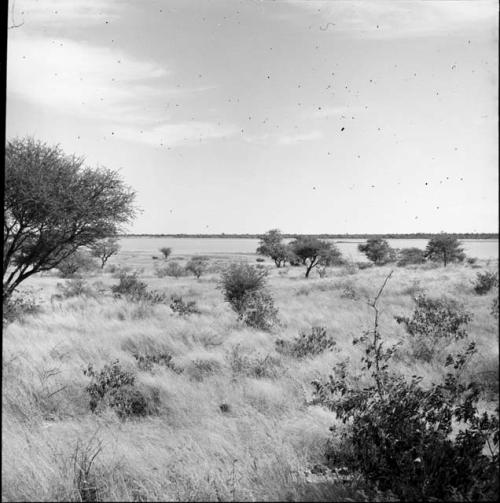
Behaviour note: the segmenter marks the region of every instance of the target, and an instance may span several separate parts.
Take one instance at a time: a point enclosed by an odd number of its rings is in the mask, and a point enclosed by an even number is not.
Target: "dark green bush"
[[[448,356],[445,365],[455,370],[447,373],[443,383],[424,388],[421,384],[422,378],[414,375],[409,380],[391,373],[387,367],[396,347],[383,350],[380,338],[373,343],[369,343],[365,352],[363,372],[371,371],[372,384],[361,386],[359,381],[348,376],[345,365],[339,365],[327,382],[314,381],[314,401],[331,409],[344,424],[343,429],[331,427],[335,435],[340,430],[341,442],[330,442],[326,456],[330,467],[347,467],[351,472],[360,473],[379,490],[391,492],[403,501],[455,500],[464,501],[495,500],[498,493],[498,414],[479,413],[477,406],[481,389],[476,382],[464,383],[459,379],[465,365],[476,351],[472,342],[464,352],[454,357]],[[459,425],[458,435],[453,435],[453,424]]]
[[[192,273],[195,277],[199,279],[203,273],[207,270],[208,266],[208,257],[200,256],[193,256],[186,265],[185,268],[186,271]]]
[[[242,300],[244,308],[243,312],[240,315],[240,319],[248,326],[262,330],[268,331],[279,324],[278,314],[278,310],[274,305],[274,300],[268,292],[264,291],[256,291],[246,293]]]
[[[286,354],[288,354],[296,358],[302,358],[314,356],[321,354],[326,351],[331,350],[336,346],[336,341],[327,335],[327,331],[325,327],[317,326],[312,327],[310,332],[302,331],[297,338],[290,342],[279,338],[276,342],[276,347],[277,351]]]
[[[493,300],[492,302],[491,309],[490,313],[497,319],[499,318],[499,299],[498,294]]]
[[[172,370],[177,373],[182,373],[182,369],[179,369],[172,361],[172,355],[164,352],[153,354],[148,353],[144,354],[140,353],[134,353],[133,356],[136,359],[138,368],[143,371],[149,371],[147,372],[153,371],[154,365],[163,366]]]
[[[107,406],[113,409],[121,419],[132,416],[143,416],[152,413],[156,408],[159,402],[158,391],[152,390],[149,394],[135,386],[135,374],[122,368],[118,360],[116,360],[110,364],[106,364],[101,371],[96,371],[90,363],[84,371],[84,375],[90,377],[91,381],[85,388],[90,397],[89,404],[91,412],[96,412]]]
[[[57,267],[62,278],[71,278],[86,273],[98,270],[99,267],[95,259],[87,252],[80,250],[78,250],[59,263]]]
[[[3,302],[3,323],[6,324],[11,323],[16,320],[22,320],[25,316],[39,313],[41,309],[35,300],[31,291],[26,290],[21,292],[17,292],[10,296],[4,297]]]
[[[241,317],[246,309],[246,303],[248,299],[248,294],[263,290],[266,284],[267,271],[260,271],[249,264],[241,263],[239,264],[232,264],[222,272],[221,277],[220,286],[223,292],[224,300],[229,303],[236,313]]]
[[[421,264],[425,262],[425,251],[415,247],[406,248],[399,250],[398,256],[398,260],[397,265],[401,267],[408,265]]]
[[[65,284],[58,283],[57,288],[60,293],[55,295],[57,295],[63,298],[69,298],[81,296],[90,297],[95,297],[97,294],[96,290],[89,285],[84,279],[80,278],[73,278],[66,281]]]
[[[154,291],[148,291],[146,283],[139,280],[136,272],[129,274],[122,272],[119,277],[119,283],[110,287],[115,296],[119,297],[123,296],[129,300],[135,302],[145,302],[153,304],[164,303],[167,301],[167,297],[165,293]]]
[[[197,307],[195,301],[184,302],[182,296],[176,295],[172,295],[171,298],[170,308],[176,313],[182,316],[186,316],[192,314],[199,314],[200,312]]]
[[[277,377],[280,364],[279,360],[269,355],[264,356],[258,355],[252,358],[242,354],[238,345],[235,345],[227,356],[233,374],[245,375],[250,377],[263,378],[273,378]]]
[[[172,249],[168,247],[163,247],[159,250],[162,254],[164,259],[166,260],[171,255],[172,251]]]
[[[474,289],[475,293],[479,295],[483,295],[489,292],[493,288],[498,286],[498,274],[493,272],[486,271],[482,273],[480,272],[477,273],[476,280],[474,284]]]
[[[157,275],[162,275],[158,277],[168,276],[177,278],[188,275],[186,269],[181,266],[178,262],[172,261],[167,264],[164,268],[157,268]]]
[[[371,238],[366,241],[366,243],[358,245],[358,250],[366,255],[366,257],[376,265],[383,265],[392,262],[396,259],[396,251],[392,248],[391,248],[386,240],[379,238]]]

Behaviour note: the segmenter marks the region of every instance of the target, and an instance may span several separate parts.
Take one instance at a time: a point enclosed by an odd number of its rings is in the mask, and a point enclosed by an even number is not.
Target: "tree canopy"
[[[275,263],[278,268],[284,266],[289,256],[289,249],[282,241],[283,237],[281,231],[277,229],[272,229],[265,234],[260,236],[260,241],[259,246],[257,249],[257,253],[270,257]]]
[[[451,262],[462,262],[465,258],[465,254],[461,244],[455,236],[443,233],[430,239],[426,247],[425,256],[429,259],[435,261],[442,261],[444,266]]]
[[[392,249],[386,240],[379,238],[374,238],[372,239],[368,239],[366,243],[358,245],[358,250],[366,255],[366,257],[377,265],[382,265],[395,260],[396,254],[394,249]]]
[[[35,273],[52,269],[82,246],[89,246],[100,240],[114,235],[135,216],[134,191],[124,183],[117,172],[106,168],[92,169],[84,166],[84,158],[66,155],[59,146],[51,146],[31,138],[9,140],[6,145],[5,158],[4,239],[3,272],[3,296],[9,296],[21,282]]]
[[[329,266],[330,265],[342,263],[342,259],[341,252],[330,242],[314,238],[305,237],[307,238],[299,238],[290,243],[290,247],[293,252],[302,262],[306,267],[305,277],[308,278],[310,273],[313,268],[319,265]]]

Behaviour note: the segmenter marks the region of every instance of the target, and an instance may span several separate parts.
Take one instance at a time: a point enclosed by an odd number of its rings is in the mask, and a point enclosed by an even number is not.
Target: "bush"
[[[163,366],[172,370],[177,373],[181,373],[182,369],[177,368],[172,361],[172,357],[169,353],[161,352],[162,353],[152,354],[148,353],[144,354],[138,353],[134,353],[133,356],[136,359],[138,368],[143,371],[149,371],[149,372],[153,370],[154,365]]]
[[[227,356],[233,374],[238,374],[258,378],[274,378],[278,376],[277,368],[280,364],[278,360],[270,355],[263,357],[259,355],[253,358],[241,354],[239,345],[235,345]]]
[[[352,300],[358,300],[358,295],[356,291],[353,287],[352,285],[345,285],[340,295],[341,298]]]
[[[160,292],[147,290],[147,284],[139,280],[136,272],[129,274],[122,272],[119,278],[120,280],[118,284],[111,287],[113,293],[118,297],[123,296],[131,301],[138,302],[142,301],[154,304],[166,302],[166,294]]]
[[[166,260],[171,255],[172,251],[172,249],[168,247],[163,247],[159,250],[162,254],[164,259]]]
[[[499,317],[499,299],[498,295],[493,299],[490,312],[493,316],[494,318],[498,319]]]
[[[171,301],[170,308],[176,313],[182,316],[186,316],[192,314],[198,314],[201,312],[197,308],[195,301],[184,302],[181,296],[175,295],[171,295]]]
[[[207,269],[208,267],[208,258],[200,256],[198,257],[192,257],[185,267],[185,270],[192,273],[198,280]]]
[[[405,248],[400,250],[398,254],[398,260],[397,265],[401,267],[409,265],[417,264],[421,264],[425,262],[425,251],[415,247],[410,248]]]
[[[497,273],[490,272],[486,270],[484,273],[478,272],[476,278],[474,285],[474,289],[475,293],[479,295],[483,295],[490,291],[494,287],[498,286],[498,277]]]
[[[208,359],[194,359],[191,363],[186,369],[188,375],[192,379],[199,382],[203,381],[206,377],[210,376],[220,371],[221,367],[220,363],[216,360]]]
[[[244,310],[240,315],[240,319],[246,324],[251,327],[267,331],[271,330],[273,327],[279,324],[278,314],[278,310],[274,305],[274,301],[269,292],[261,291],[260,291],[246,293],[243,299]]]
[[[372,267],[375,265],[371,262],[356,262],[357,267],[361,270],[367,269]]]
[[[88,273],[97,270],[98,268],[97,262],[91,257],[89,253],[79,250],[78,250],[59,263],[57,267],[59,269],[61,278],[71,278],[84,273]]]
[[[16,320],[22,321],[25,316],[40,313],[40,307],[37,305],[35,300],[31,291],[23,291],[25,292],[16,293],[3,299],[3,324],[9,324]]]
[[[423,336],[435,339],[446,338],[462,339],[468,335],[463,325],[468,324],[472,319],[472,314],[464,310],[464,307],[451,299],[444,298],[430,298],[423,294],[419,294],[415,299],[416,307],[411,318],[406,317],[396,316],[395,318],[398,323],[403,323],[408,333],[413,336]]]
[[[408,380],[391,372],[388,366],[398,344],[385,348],[378,327],[379,310],[377,302],[390,274],[376,298],[370,305],[374,310],[374,327],[353,343],[365,342],[361,367],[366,379],[348,376],[346,362],[337,365],[327,382],[314,381],[314,403],[324,405],[334,412],[344,425],[342,429],[335,426],[330,428],[334,435],[340,433],[340,445],[336,450],[334,440],[326,456],[331,467],[342,466],[355,473],[359,473],[378,490],[391,492],[401,501],[457,500],[461,501],[494,500],[498,494],[498,414],[480,413],[477,407],[481,389],[476,382],[463,383],[461,379],[466,364],[476,353],[475,343],[470,343],[464,352],[455,356],[448,355],[444,367],[452,367],[441,384],[433,384],[426,388],[421,385],[422,378],[414,375]]]
[[[260,263],[266,262],[265,261],[265,259],[260,257],[255,260]]]
[[[326,351],[333,350],[337,343],[331,337],[327,335],[326,327],[314,326],[309,333],[304,331],[300,333],[298,337],[293,342],[285,341],[279,338],[276,342],[276,348],[278,352],[288,354],[296,358],[302,358],[315,356],[321,354]]]
[[[366,255],[366,257],[376,265],[382,265],[386,264],[395,260],[396,256],[395,250],[391,248],[386,240],[378,238],[367,239],[367,243],[358,245],[358,250]]]
[[[248,264],[241,263],[239,264],[232,264],[222,272],[220,286],[223,291],[224,300],[229,303],[236,313],[241,316],[245,309],[246,296],[250,293],[259,291],[264,288],[266,283],[265,279],[268,274],[264,271],[260,271]]]
[[[66,281],[64,285],[60,283],[57,284],[57,288],[60,292],[57,297],[65,298],[78,297],[76,296],[96,297],[96,292],[86,281],[81,278],[74,278]]]
[[[185,269],[177,262],[169,262],[166,267],[164,267],[161,273],[163,275],[159,277],[161,277],[166,276],[178,278],[184,276],[186,276],[187,273]]]

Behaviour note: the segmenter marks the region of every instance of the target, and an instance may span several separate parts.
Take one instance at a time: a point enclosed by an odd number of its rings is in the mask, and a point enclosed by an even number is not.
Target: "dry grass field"
[[[57,284],[67,281],[52,273],[33,278],[22,288],[31,290],[40,305],[40,311],[6,325],[3,332],[2,495],[3,501],[33,501],[70,500],[139,501],[322,500],[369,499],[360,480],[318,474],[315,466],[323,464],[327,442],[335,441],[329,428],[335,424],[341,426],[334,413],[319,405],[310,405],[313,389],[310,381],[327,378],[336,363],[347,360],[350,373],[360,373],[362,348],[351,341],[373,325],[373,314],[365,300],[374,297],[391,268],[385,266],[360,269],[332,267],[324,279],[313,273],[305,280],[303,267],[276,268],[267,258],[268,286],[279,312],[280,325],[268,333],[243,325],[225,301],[219,286],[220,270],[231,261],[245,261],[255,265],[256,255],[212,255],[208,272],[197,280],[194,276],[157,278],[151,254],[120,254],[109,263],[141,271],[140,278],[152,289],[195,302],[200,313],[182,317],[169,307],[169,302],[152,305],[113,297],[110,287],[119,281],[109,269],[85,277],[95,295],[61,298]],[[415,360],[407,333],[393,316],[410,314],[415,306],[411,297],[420,291],[434,297],[445,295],[463,304],[474,316],[468,327],[469,339],[477,342],[478,351],[466,372],[492,384],[479,402],[482,409],[493,411],[498,404],[498,322],[490,312],[497,289],[479,297],[471,286],[478,271],[498,271],[498,261],[480,261],[473,267],[468,265],[396,267],[380,301],[382,337],[388,342],[403,341],[393,360],[393,370],[405,375],[422,375],[426,384],[443,379],[445,354],[463,347],[464,341],[453,342],[437,351],[429,361]],[[83,372],[90,364],[98,371],[115,360],[136,376],[135,384],[151,401],[153,411],[144,417],[121,419],[109,406],[91,412],[87,387],[91,379]],[[336,343],[332,351],[300,359],[276,351],[276,339],[292,340],[302,331],[310,331],[313,326],[323,326]],[[169,353],[170,365],[154,364],[140,368],[134,354],[156,355]],[[183,265],[190,258],[172,256]]]

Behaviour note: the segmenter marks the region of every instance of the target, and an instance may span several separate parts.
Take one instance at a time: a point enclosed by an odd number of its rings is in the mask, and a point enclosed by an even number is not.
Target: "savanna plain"
[[[364,378],[363,361],[366,346],[352,342],[374,327],[374,309],[367,303],[375,298],[390,271],[394,270],[379,299],[378,331],[386,347],[400,343],[390,360],[390,371],[405,377],[422,376],[422,386],[442,382],[450,369],[444,365],[447,355],[460,353],[472,341],[477,347],[461,377],[474,379],[481,384],[478,411],[494,412],[498,404],[498,321],[491,309],[499,290],[494,288],[482,296],[473,291],[477,272],[498,272],[498,260],[482,260],[464,264],[360,267],[354,264],[330,267],[305,279],[303,267],[276,267],[270,259],[262,259],[254,254],[209,254],[206,271],[200,276],[158,277],[157,269],[163,258],[152,259],[152,253],[122,252],[111,258],[105,268],[86,273],[82,281],[60,279],[56,270],[33,277],[19,289],[36,297],[38,309],[3,326],[2,500],[142,501],[161,500],[179,501],[284,500],[293,501],[372,500],[378,497],[356,472],[331,468],[331,453],[341,452],[344,424],[333,410],[316,399],[313,381],[327,381],[335,366],[341,365],[350,376]],[[419,356],[411,336],[394,317],[411,315],[418,294],[451,299],[471,313],[466,338],[447,340],[434,347],[431,355]],[[256,329],[242,322],[224,299],[220,284],[221,272],[231,263],[249,263],[267,272],[266,288],[274,300],[278,321],[270,330]],[[102,399],[106,380],[121,379],[138,393],[140,413],[130,414]],[[137,278],[167,301],[155,302],[114,295],[112,289],[122,271],[137,272]],[[322,351],[300,354],[282,350],[303,334],[307,334],[325,332],[330,342]],[[174,252],[168,260],[185,265],[191,257]]]

